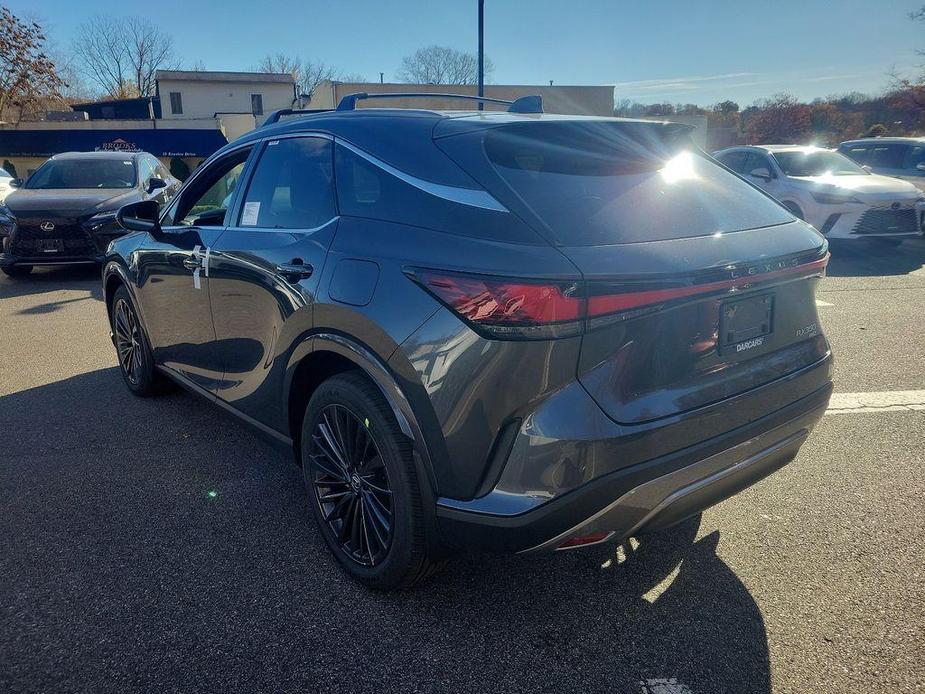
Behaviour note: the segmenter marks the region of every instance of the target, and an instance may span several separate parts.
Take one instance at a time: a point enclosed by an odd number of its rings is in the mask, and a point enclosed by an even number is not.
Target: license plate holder
[[[40,239],[36,241],[38,251],[44,254],[63,252],[63,240],[59,239]]]
[[[774,295],[769,293],[722,303],[720,310],[720,352],[724,354],[729,353],[739,353],[761,347],[773,330]]]

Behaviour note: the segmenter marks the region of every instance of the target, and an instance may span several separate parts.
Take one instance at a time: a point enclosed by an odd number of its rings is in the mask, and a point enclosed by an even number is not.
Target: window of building
[[[252,113],[255,116],[263,115],[264,111],[263,110],[262,94],[251,94]]]
[[[181,93],[179,92],[170,92],[170,98],[171,114],[183,114]]]
[[[332,142],[326,138],[300,137],[269,142],[258,163],[247,192],[241,214],[240,226],[276,229],[309,229],[321,226],[336,216],[333,185]]]

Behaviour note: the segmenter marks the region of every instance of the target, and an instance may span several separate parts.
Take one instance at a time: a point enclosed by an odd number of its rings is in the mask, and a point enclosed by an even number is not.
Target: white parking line
[[[925,411],[925,390],[909,390],[903,391],[868,392],[854,393],[837,393],[833,394],[826,414],[858,413],[900,411]]]

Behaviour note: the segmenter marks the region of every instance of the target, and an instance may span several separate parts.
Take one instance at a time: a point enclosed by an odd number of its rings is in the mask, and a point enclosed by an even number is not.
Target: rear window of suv
[[[525,207],[561,246],[606,245],[682,238],[775,225],[792,221],[792,216],[768,196],[706,157],[690,140],[687,127],[654,123],[625,123],[605,121],[558,121],[521,123],[494,128],[486,132],[446,137],[439,144],[469,173],[506,204]],[[485,167],[462,143],[480,136]]]

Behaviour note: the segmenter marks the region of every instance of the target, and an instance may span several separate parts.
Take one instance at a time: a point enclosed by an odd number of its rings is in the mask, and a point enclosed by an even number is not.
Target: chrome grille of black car
[[[11,244],[11,252],[18,255],[30,256],[43,255],[38,242],[44,240],[61,239],[63,247],[63,255],[92,255],[97,252],[96,247],[91,237],[77,224],[57,224],[52,231],[44,231],[37,225],[25,224],[18,225]]]
[[[868,234],[893,234],[914,233],[919,231],[918,221],[916,211],[912,206],[904,205],[897,209],[885,205],[872,208],[863,213],[852,229],[852,233],[861,235]]]

